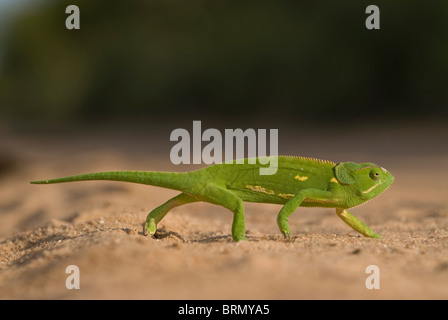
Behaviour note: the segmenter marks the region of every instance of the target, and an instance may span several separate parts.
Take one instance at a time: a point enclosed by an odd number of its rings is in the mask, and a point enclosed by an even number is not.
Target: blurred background
[[[349,124],[353,120],[366,123],[403,122],[414,119],[447,117],[448,86],[448,1],[375,1],[381,12],[381,29],[369,31],[365,26],[367,1],[253,1],[207,0],[175,1],[134,0],[122,1],[0,0],[0,114],[2,125],[32,122],[36,126],[66,123],[133,122],[169,122],[175,119],[212,119],[236,121],[271,120],[294,123],[336,121]],[[65,29],[65,8],[70,4],[78,5],[81,12],[81,30]]]

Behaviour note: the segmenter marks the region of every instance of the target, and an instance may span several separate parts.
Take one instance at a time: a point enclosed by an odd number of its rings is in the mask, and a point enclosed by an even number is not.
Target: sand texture
[[[350,211],[384,238],[379,240],[366,238],[353,231],[336,216],[334,209],[300,208],[289,218],[294,241],[288,242],[283,239],[276,225],[277,205],[246,203],[247,242],[233,243],[230,235],[232,214],[224,208],[204,203],[196,203],[176,208],[165,217],[155,238],[142,235],[142,225],[148,212],[179,192],[155,187],[113,182],[84,182],[46,186],[30,185],[28,181],[89,172],[116,170],[151,170],[184,171],[194,168],[188,166],[176,167],[169,162],[170,138],[154,129],[143,136],[137,130],[126,132],[100,130],[59,135],[3,132],[0,138],[0,299],[448,299],[448,156],[446,144],[447,132],[430,126],[424,128],[411,126],[403,129],[390,128],[379,135],[371,128],[358,128],[356,137],[349,131],[335,135],[322,132],[299,141],[293,131],[281,135],[280,153],[302,155],[338,161],[373,162],[382,165],[394,174],[396,183],[380,197]],[[65,285],[68,265],[77,265],[80,271],[80,290],[68,290]],[[365,283],[368,265],[377,265],[380,271],[380,289],[367,290]]]

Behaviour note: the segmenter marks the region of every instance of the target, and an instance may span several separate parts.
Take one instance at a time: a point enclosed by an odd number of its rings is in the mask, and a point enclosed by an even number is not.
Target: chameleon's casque
[[[161,172],[127,171],[106,172],[85,174],[50,180],[33,181],[32,184],[45,184],[91,180],[105,180],[130,182],[158,186],[178,190],[182,193],[166,202],[149,213],[144,228],[145,232],[154,234],[160,221],[172,208],[185,204],[200,201],[221,205],[234,213],[232,228],[232,236],[235,241],[245,240],[244,201],[250,202],[283,204],[277,218],[278,227],[287,239],[291,237],[288,218],[298,207],[323,207],[336,208],[336,212],[340,218],[355,230],[368,237],[381,238],[346,210],[371,200],[386,190],[394,182],[394,177],[387,170],[372,163],[361,163],[345,162],[336,164],[330,161],[290,156],[279,156],[277,173],[273,175],[259,175],[259,168],[263,166],[258,161],[254,164],[241,164],[234,162],[213,165],[196,171],[181,173]]]

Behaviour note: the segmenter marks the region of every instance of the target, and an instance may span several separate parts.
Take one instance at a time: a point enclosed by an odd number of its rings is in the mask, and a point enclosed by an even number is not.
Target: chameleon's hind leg
[[[367,237],[376,238],[381,238],[381,236],[380,236],[373,231],[366,225],[359,220],[344,209],[338,208],[336,208],[336,212],[339,217],[348,225],[356,231],[362,234]]]
[[[176,207],[186,204],[199,201],[195,198],[185,193],[182,193],[177,196],[169,200],[160,206],[151,211],[146,218],[146,222],[144,228],[144,234],[148,233],[152,235],[157,231],[157,225],[163,218],[168,212],[170,210]]]
[[[299,192],[284,205],[280,211],[277,217],[277,223],[282,233],[286,239],[291,240],[290,226],[289,228],[288,218],[305,199],[308,199],[312,201],[325,201],[329,199],[331,195],[329,192],[316,189],[306,189]]]
[[[232,237],[234,241],[247,240],[245,236],[245,228],[244,205],[242,199],[237,196],[230,191],[226,189],[217,186],[211,185],[207,189],[207,194],[205,198],[205,201],[215,204],[220,205],[232,211],[234,215],[233,217],[232,230]]]

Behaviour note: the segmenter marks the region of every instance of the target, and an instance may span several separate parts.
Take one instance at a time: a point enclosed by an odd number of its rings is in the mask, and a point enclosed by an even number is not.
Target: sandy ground
[[[166,130],[113,130],[92,129],[81,133],[12,133],[4,128],[0,136],[0,293],[1,299],[448,299],[448,156],[446,143],[447,131],[439,126],[410,126],[403,128],[386,128],[379,133],[375,128],[360,127],[340,132],[280,131],[280,153],[305,155],[336,161],[375,162],[387,168],[396,178],[393,186],[378,198],[350,211],[384,238],[379,240],[362,237],[341,222],[332,209],[300,208],[289,218],[294,241],[284,241],[275,223],[280,206],[248,203],[246,207],[247,242],[233,243],[230,234],[232,214],[224,208],[203,203],[191,204],[172,210],[159,225],[161,229],[155,238],[142,236],[142,225],[148,212],[178,192],[149,186],[110,182],[86,182],[44,186],[30,185],[28,181],[88,172],[112,170],[153,170],[182,171],[191,170],[191,166],[175,167],[169,161],[169,151],[172,145]],[[80,290],[68,290],[65,285],[68,265],[77,265],[80,270]],[[380,289],[368,290],[365,285],[368,265],[377,265],[380,271]]]

